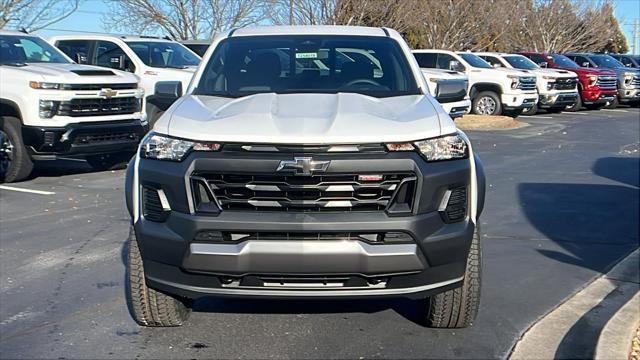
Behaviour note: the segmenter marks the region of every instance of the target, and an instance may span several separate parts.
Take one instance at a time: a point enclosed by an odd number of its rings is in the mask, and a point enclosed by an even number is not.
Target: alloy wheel
[[[14,146],[11,141],[8,135],[4,131],[0,130],[0,177],[4,177],[8,170],[12,160],[13,160],[13,154]]]
[[[492,115],[495,113],[497,105],[494,99],[490,97],[486,96],[481,98],[480,98],[477,103],[475,109],[477,114],[484,115]]]

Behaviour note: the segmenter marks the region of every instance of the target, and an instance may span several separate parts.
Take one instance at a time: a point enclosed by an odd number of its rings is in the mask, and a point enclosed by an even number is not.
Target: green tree
[[[611,38],[609,39],[607,43],[601,51],[603,52],[618,53],[627,53],[629,49],[627,43],[626,38],[620,27],[619,23],[614,15],[614,9],[611,3],[605,3],[603,6],[603,12],[606,16],[606,21],[610,26],[612,30]]]

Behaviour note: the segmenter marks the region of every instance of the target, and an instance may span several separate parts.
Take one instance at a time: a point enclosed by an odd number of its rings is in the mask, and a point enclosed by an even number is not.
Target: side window
[[[586,57],[582,56],[578,56],[572,57],[570,56],[571,59],[575,61],[574,62],[578,63],[578,65],[585,67],[592,67],[590,62]]]
[[[622,56],[621,56],[617,58],[621,63],[627,67],[633,67],[633,64],[629,58]]]
[[[56,42],[56,47],[62,51],[74,61],[80,64],[87,64],[90,45],[91,42],[87,40],[61,40]]]
[[[131,72],[135,72],[135,67],[129,57],[125,54],[124,50],[114,43],[109,41],[97,41],[96,43],[95,50],[93,55],[92,64],[99,66],[122,70]]]
[[[20,44],[25,54],[26,58],[26,62],[45,62],[49,60],[51,55],[48,51],[43,51],[42,47],[34,42],[30,40],[26,39],[21,39]]]
[[[437,54],[433,53],[414,53],[414,57],[415,57],[418,63],[421,68],[436,68],[436,64]]]
[[[479,56],[486,61],[494,67],[504,67],[504,66],[497,58],[490,56]]]
[[[523,56],[525,56],[532,60],[533,61],[537,64],[543,63],[544,62],[548,62],[548,60],[543,57],[543,56],[535,54],[527,54]]]
[[[460,67],[462,66],[457,59],[456,59],[452,56],[448,54],[438,54],[437,60],[437,64],[436,68],[441,69],[448,70],[452,70],[459,71],[459,69],[453,69],[452,67],[456,66]]]

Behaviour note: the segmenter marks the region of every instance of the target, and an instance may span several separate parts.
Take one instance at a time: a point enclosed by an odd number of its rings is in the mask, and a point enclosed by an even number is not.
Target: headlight
[[[553,82],[548,82],[546,86],[547,90],[552,90],[554,86],[555,83]]]
[[[30,81],[29,86],[34,89],[61,89],[63,86],[63,84],[55,83],[42,82]]]
[[[53,117],[57,112],[59,107],[59,102],[57,101],[45,100],[39,100],[39,114],[40,118],[48,119]]]
[[[624,82],[625,86],[630,86],[632,81],[633,81],[634,75],[634,73],[625,73],[623,74],[624,78]]]
[[[517,76],[512,75],[508,75],[506,76],[512,80],[511,85],[511,89],[515,89],[517,88],[519,84],[519,79],[521,79]]]
[[[143,140],[141,147],[141,151],[140,155],[144,158],[160,160],[181,161],[192,151],[216,151],[220,149],[220,143],[208,143],[191,141],[167,136],[155,133],[149,133]]]
[[[596,75],[588,75],[587,77],[589,81],[588,84],[591,86],[595,85],[598,79]]]
[[[460,159],[468,157],[468,147],[464,139],[458,134],[453,134],[440,137],[422,140],[411,143],[394,143],[386,144],[387,149],[390,151],[419,151],[426,161],[440,161],[445,160]]]

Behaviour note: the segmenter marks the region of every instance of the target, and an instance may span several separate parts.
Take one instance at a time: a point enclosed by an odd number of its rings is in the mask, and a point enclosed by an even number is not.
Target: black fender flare
[[[135,164],[136,156],[134,156],[130,161],[127,166],[125,174],[125,202],[127,210],[133,221],[133,193]]]

